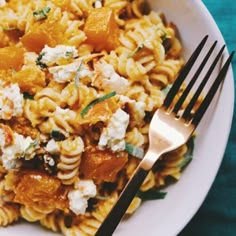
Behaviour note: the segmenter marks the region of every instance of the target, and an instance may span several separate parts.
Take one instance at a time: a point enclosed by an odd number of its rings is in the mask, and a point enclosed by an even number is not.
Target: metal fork
[[[161,155],[177,148],[186,143],[193,133],[198,125],[210,104],[213,98],[225,77],[230,64],[233,58],[234,53],[233,51],[222,67],[219,73],[202,102],[194,113],[192,111],[210,76],[214,70],[218,62],[222,57],[225,46],[225,44],[220,50],[213,61],[200,84],[193,95],[185,109],[180,112],[182,106],[193,86],[206,64],[216,46],[217,42],[215,41],[200,64],[190,81],[175,104],[173,104],[176,99],[174,100],[187,76],[195,63],[209,36],[205,36],[197,47],[174,83],[167,95],[161,108],[156,111],[150,123],[149,136],[149,147],[144,157],[120,195],[118,200],[94,236],[111,236],[119,223],[136,194],[148,173]]]

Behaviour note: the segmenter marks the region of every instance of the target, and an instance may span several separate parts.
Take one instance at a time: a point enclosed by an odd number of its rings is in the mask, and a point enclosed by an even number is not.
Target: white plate
[[[164,200],[159,200],[146,202],[142,206],[130,219],[123,222],[119,226],[114,234],[116,236],[132,236],[130,235],[141,236],[145,235],[152,236],[172,236],[177,235],[190,220],[201,205],[211,186],[221,163],[229,135],[233,113],[234,95],[233,73],[230,68],[222,90],[214,116],[204,118],[204,121],[199,130],[194,153],[194,159],[184,172],[181,180],[167,189],[168,194]],[[210,41],[218,40],[220,45],[224,44],[223,38],[213,19],[201,1],[197,0],[154,0],[150,2],[154,10],[162,10],[165,14],[168,21],[173,21],[178,27],[185,50],[186,58],[192,52],[195,47],[204,36],[208,33]],[[42,236],[57,235],[43,229],[36,225],[22,223],[0,229],[0,236],[23,236],[27,235]]]

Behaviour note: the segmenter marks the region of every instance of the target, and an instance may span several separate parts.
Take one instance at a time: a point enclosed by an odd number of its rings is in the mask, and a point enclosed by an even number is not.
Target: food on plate
[[[22,218],[30,222],[37,222],[53,231],[59,231],[66,235],[93,235],[113,205],[122,189],[143,156],[148,146],[148,134],[149,124],[153,114],[162,104],[166,91],[176,78],[184,63],[182,56],[182,46],[179,40],[176,26],[172,23],[167,22],[162,12],[153,12],[144,0],[74,0],[28,1],[4,0],[0,2],[0,198],[0,225],[5,226]],[[193,144],[192,139],[188,144],[162,157],[148,176],[127,212],[132,215],[143,200],[163,198],[165,194],[160,190],[172,180],[179,180],[183,168],[191,159]]]

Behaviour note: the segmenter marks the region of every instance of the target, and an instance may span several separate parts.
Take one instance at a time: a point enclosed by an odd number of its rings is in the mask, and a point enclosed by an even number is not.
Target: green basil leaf
[[[142,158],[143,158],[144,154],[144,152],[143,148],[138,147],[134,146],[133,145],[126,142],[125,145],[125,151],[131,155],[135,157]]]
[[[50,13],[51,8],[49,7],[45,7],[45,8],[38,10],[34,11],[33,14],[35,20],[38,21],[42,20],[47,18],[49,11]]]
[[[101,97],[96,99],[91,102],[82,110],[80,114],[81,114],[82,117],[86,116],[85,115],[88,111],[92,107],[98,103],[110,98],[116,95],[116,91],[114,91]]]
[[[39,54],[39,55],[36,60],[36,65],[40,66],[42,70],[43,69],[47,68],[47,65],[41,61],[43,57],[45,54],[46,53],[43,53]]]

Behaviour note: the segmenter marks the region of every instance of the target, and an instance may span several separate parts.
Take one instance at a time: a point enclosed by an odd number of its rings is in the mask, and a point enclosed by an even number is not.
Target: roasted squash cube
[[[104,49],[109,51],[110,50],[114,49],[119,43],[118,39],[119,35],[119,30],[118,26],[115,21],[114,15],[112,9],[111,9],[105,7],[101,8],[96,8],[91,11],[87,19],[85,24],[84,31],[87,37],[87,42],[95,47],[96,50],[100,50]]]
[[[114,182],[119,171],[123,168],[126,163],[128,159],[128,157],[127,153],[123,152],[122,154],[117,154],[112,152],[108,150],[99,150],[94,147],[92,149],[86,150],[86,151],[83,156],[81,161],[80,168],[81,173],[83,174],[85,178],[92,179],[96,181]]]
[[[1,69],[6,70],[11,69],[11,68],[17,71],[19,71],[21,68],[23,64],[24,60],[24,50],[21,48],[19,48],[14,46],[10,46],[8,47],[0,48],[0,71]]]

